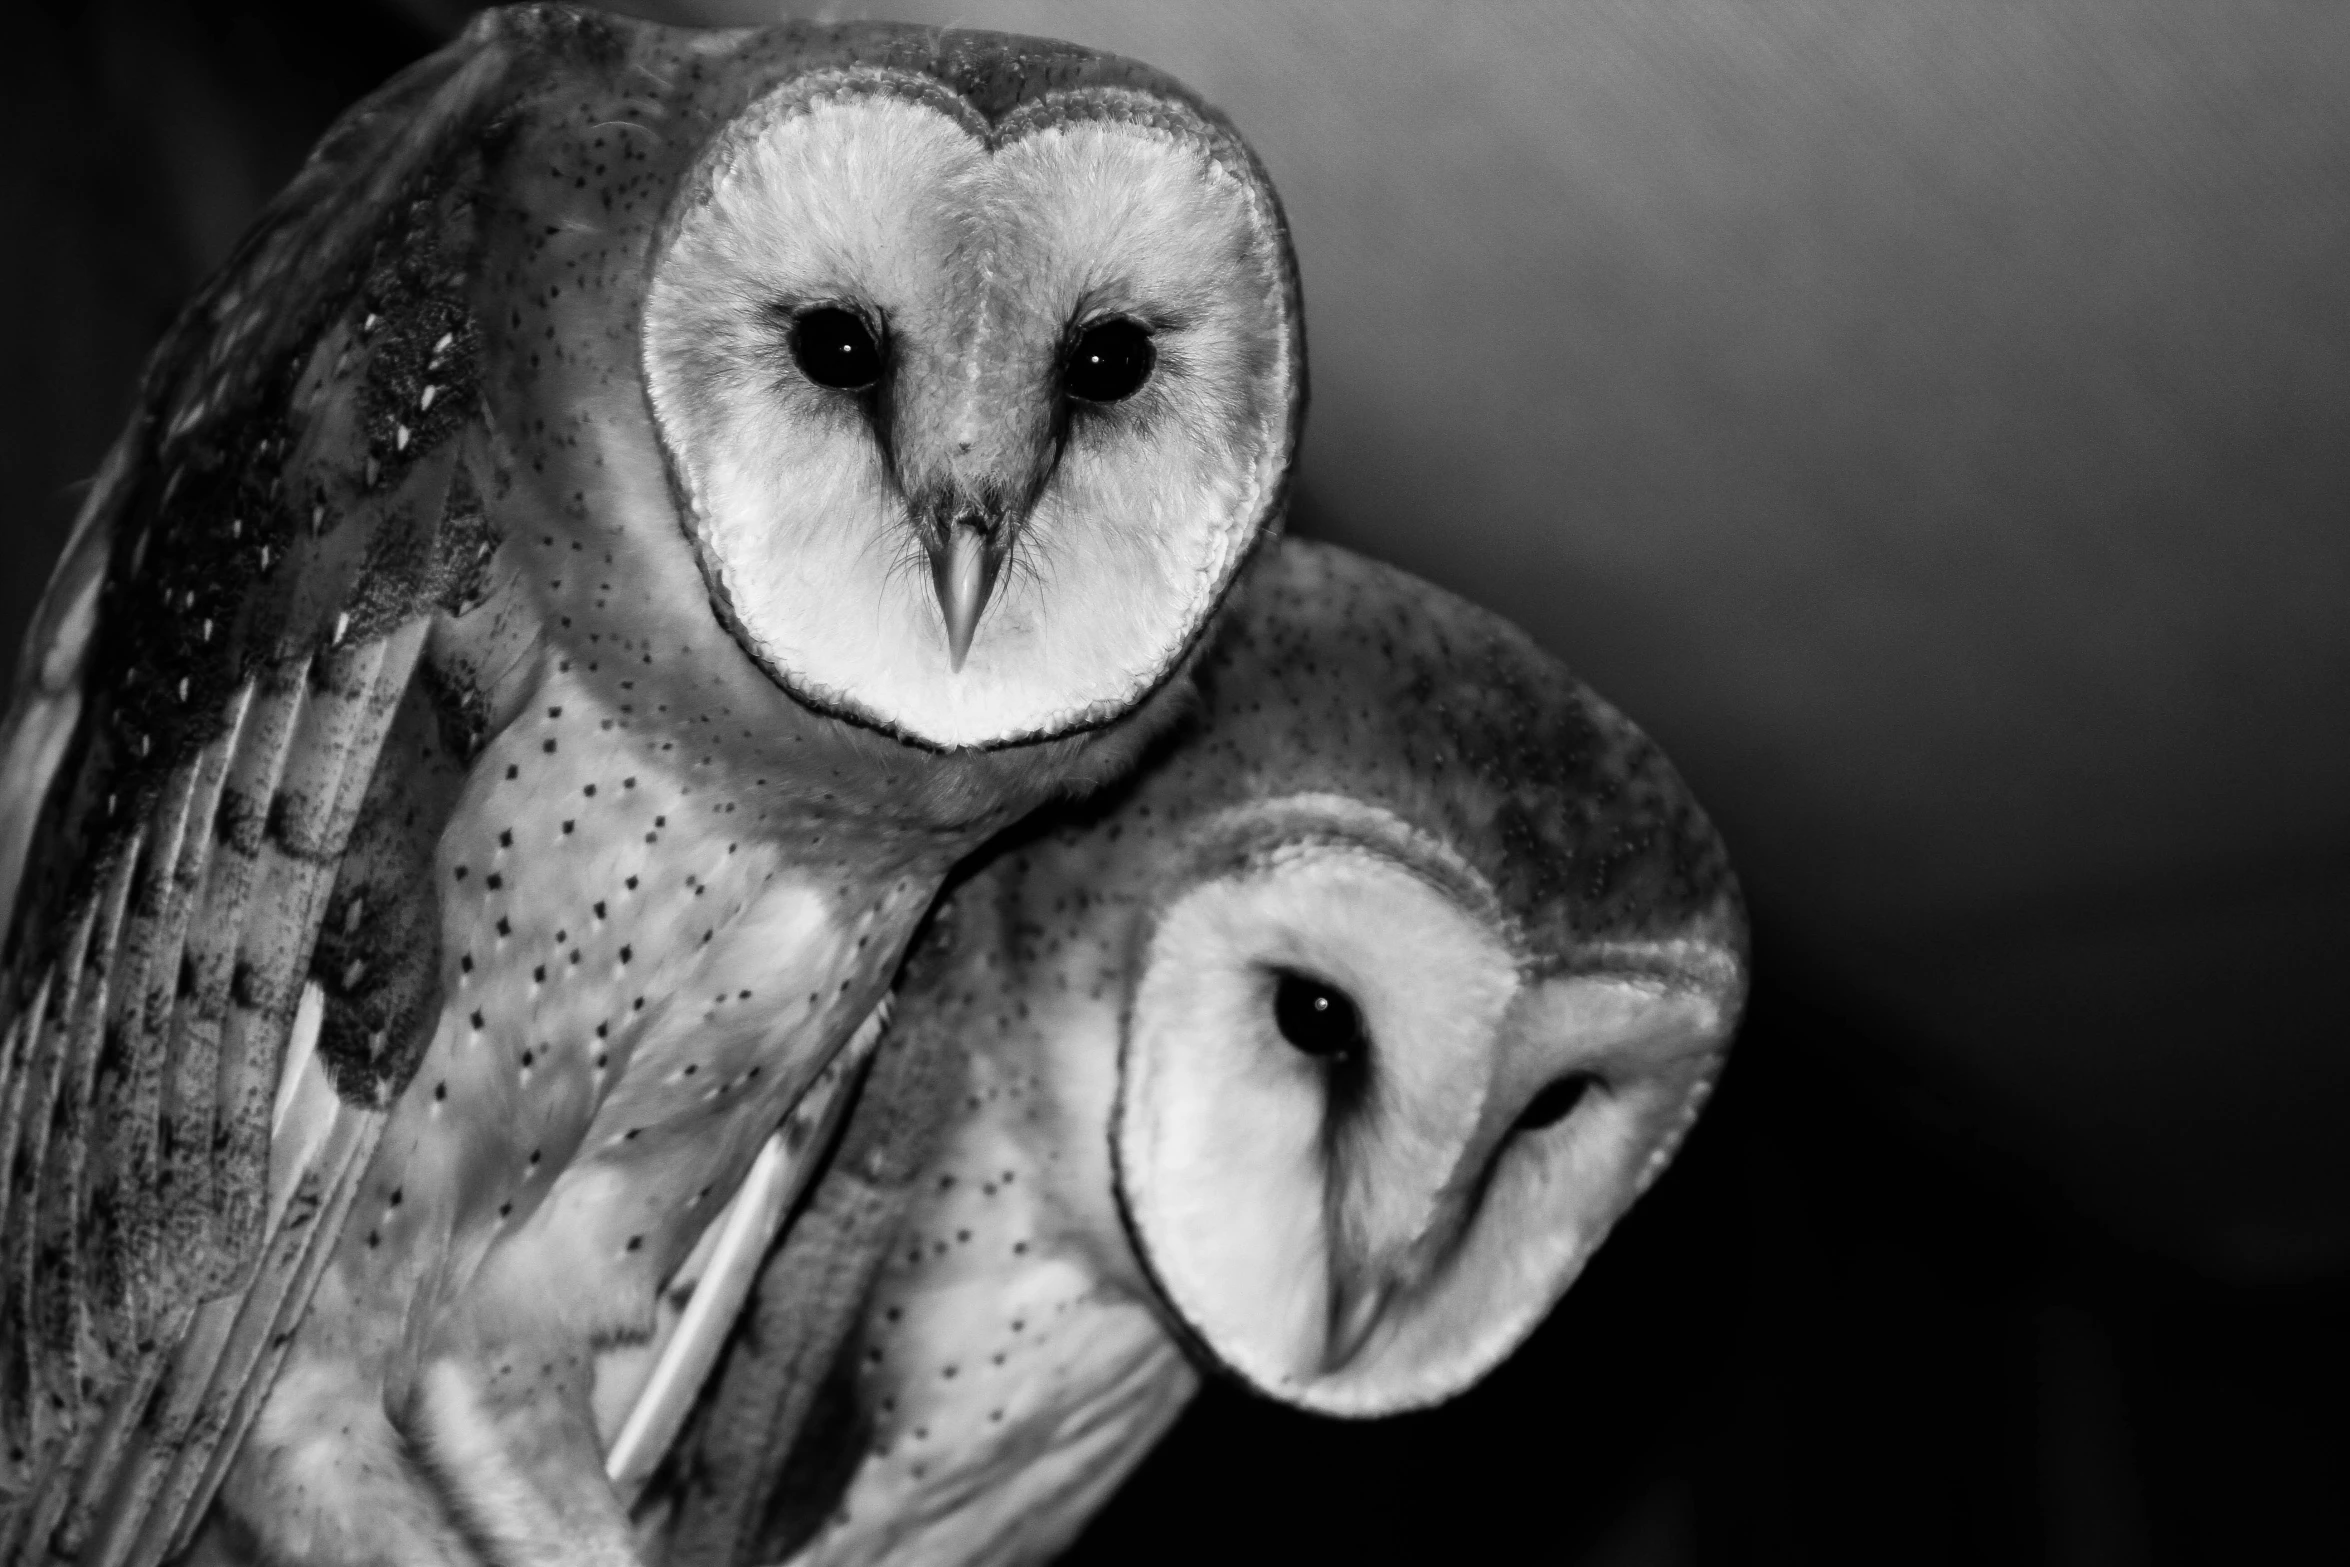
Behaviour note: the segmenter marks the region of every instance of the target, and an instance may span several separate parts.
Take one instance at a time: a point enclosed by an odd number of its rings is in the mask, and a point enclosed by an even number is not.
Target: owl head
[[[1302,415],[1305,378],[1297,275],[1280,207],[1260,165],[1225,120],[1156,71],[1063,44],[991,34],[868,25],[705,35],[712,75],[742,84],[724,104],[654,243],[641,323],[643,370],[655,421],[711,597],[739,642],[772,677],[806,703],[932,748],[994,747],[1093,728],[1128,710],[1178,665],[1279,506]]]
[[[1504,622],[1413,580],[1335,550],[1289,542],[1256,569],[1201,670],[1200,725],[1118,811],[1135,919],[1111,1136],[1116,1194],[1135,1252],[1180,1331],[1209,1359],[1269,1396],[1317,1411],[1361,1417],[1429,1404],[1461,1390],[1497,1363],[1541,1320],[1613,1224],[1670,1157],[1718,1069],[1744,998],[1746,938],[1741,902],[1721,844],[1671,765],[1639,731]]]

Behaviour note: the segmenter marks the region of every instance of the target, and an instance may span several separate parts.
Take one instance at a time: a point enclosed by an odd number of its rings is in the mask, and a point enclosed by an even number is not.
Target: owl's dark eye
[[[1068,394],[1081,400],[1100,403],[1115,402],[1131,396],[1146,382],[1156,361],[1150,334],[1139,324],[1123,317],[1100,321],[1081,332],[1072,346],[1064,378]]]
[[[1515,1127],[1521,1131],[1539,1131],[1563,1121],[1598,1085],[1598,1079],[1588,1073],[1574,1073],[1551,1082],[1540,1089],[1519,1116]]]
[[[877,383],[883,368],[882,350],[865,322],[851,310],[828,306],[803,311],[793,320],[789,342],[794,361],[807,377],[822,387],[861,392]]]
[[[1319,1059],[1350,1060],[1360,1056],[1366,1045],[1360,1012],[1346,993],[1327,983],[1293,971],[1282,971],[1277,976],[1273,1004],[1275,1021],[1285,1040],[1302,1053]]]

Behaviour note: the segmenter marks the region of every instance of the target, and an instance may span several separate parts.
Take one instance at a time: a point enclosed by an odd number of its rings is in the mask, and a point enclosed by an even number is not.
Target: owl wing
[[[675,1322],[656,1325],[651,1367],[606,1453],[606,1473],[623,1502],[632,1505],[671,1448],[698,1401],[778,1237],[828,1159],[888,1021],[890,1004],[886,996],[845,1047],[822,1069],[762,1149],[749,1174],[696,1248],[707,1257],[683,1270],[666,1288],[673,1294],[683,1282],[689,1294]],[[604,1367],[598,1365],[597,1396],[606,1392]]]
[[[484,423],[466,281],[476,244],[472,194],[506,53],[479,27],[348,114],[157,351],[131,425],[104,464],[29,636],[0,749],[0,884],[11,912],[0,991],[0,1559],[158,1560],[207,1502],[325,1262],[387,1110],[430,1036],[438,958],[429,848],[453,791],[418,659],[434,623],[479,599],[493,540],[475,482]],[[298,1017],[317,1047],[306,1075],[285,1072]]]
[[[736,1567],[737,1563],[783,1561],[803,1545],[840,1499],[866,1447],[855,1402],[855,1333],[892,1240],[912,1206],[916,1183],[946,1132],[966,1082],[965,1057],[941,1018],[928,1014],[883,1033],[836,1150],[806,1204],[767,1255],[698,1404],[644,1494],[648,1508],[668,1508],[660,1559],[677,1567]],[[926,940],[909,960],[909,985],[943,952]]]

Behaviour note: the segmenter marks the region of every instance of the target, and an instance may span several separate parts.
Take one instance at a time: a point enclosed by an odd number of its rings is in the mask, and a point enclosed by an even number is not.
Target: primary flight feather
[[[1118,772],[1166,716],[1199,632],[1279,506],[1304,400],[1296,272],[1261,168],[1220,117],[1146,67],[1041,40],[879,25],[686,32],[544,5],[494,12],[348,115],[165,342],[32,630],[6,735],[0,869],[11,895],[0,1093],[0,1560],[157,1561],[184,1543],[225,1478],[217,1537],[308,1562],[628,1557],[623,1514],[602,1480],[584,1366],[651,1325],[654,1296],[787,1110],[874,1007],[914,923],[954,859],[1046,796]]]

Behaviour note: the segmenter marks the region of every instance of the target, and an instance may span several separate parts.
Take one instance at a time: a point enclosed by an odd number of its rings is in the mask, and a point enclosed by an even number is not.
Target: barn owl
[[[1540,1321],[1615,1221],[1666,1162],[1707,1092],[1743,1004],[1747,950],[1742,906],[1721,844],[1671,765],[1641,733],[1495,616],[1337,549],[1289,541],[1253,567],[1198,671],[1199,711],[1166,753],[1112,796],[1058,810],[1010,836],[952,889],[908,961],[879,1065],[824,1185],[773,1255],[684,1442],[646,1496],[640,1523],[672,1565],[785,1561],[800,1567],[1027,1562],[1055,1554],[1174,1418],[1206,1371],[1303,1409],[1359,1418],[1434,1404],[1488,1372]]]
[[[604,1483],[581,1366],[650,1323],[655,1293],[779,1121],[875,1006],[919,917],[954,861],[1040,800],[1114,776],[1172,713],[1205,624],[1279,509],[1303,406],[1302,322],[1283,216],[1259,164],[1225,121],[1163,75],[1044,40],[872,24],[688,32],[536,5],[492,13],[346,116],[158,351],[135,418],[97,480],[31,638],[6,734],[0,874],[12,908],[0,1069],[0,1558],[153,1563],[187,1543],[210,1497],[233,1549],[310,1563],[630,1560],[625,1515]]]

